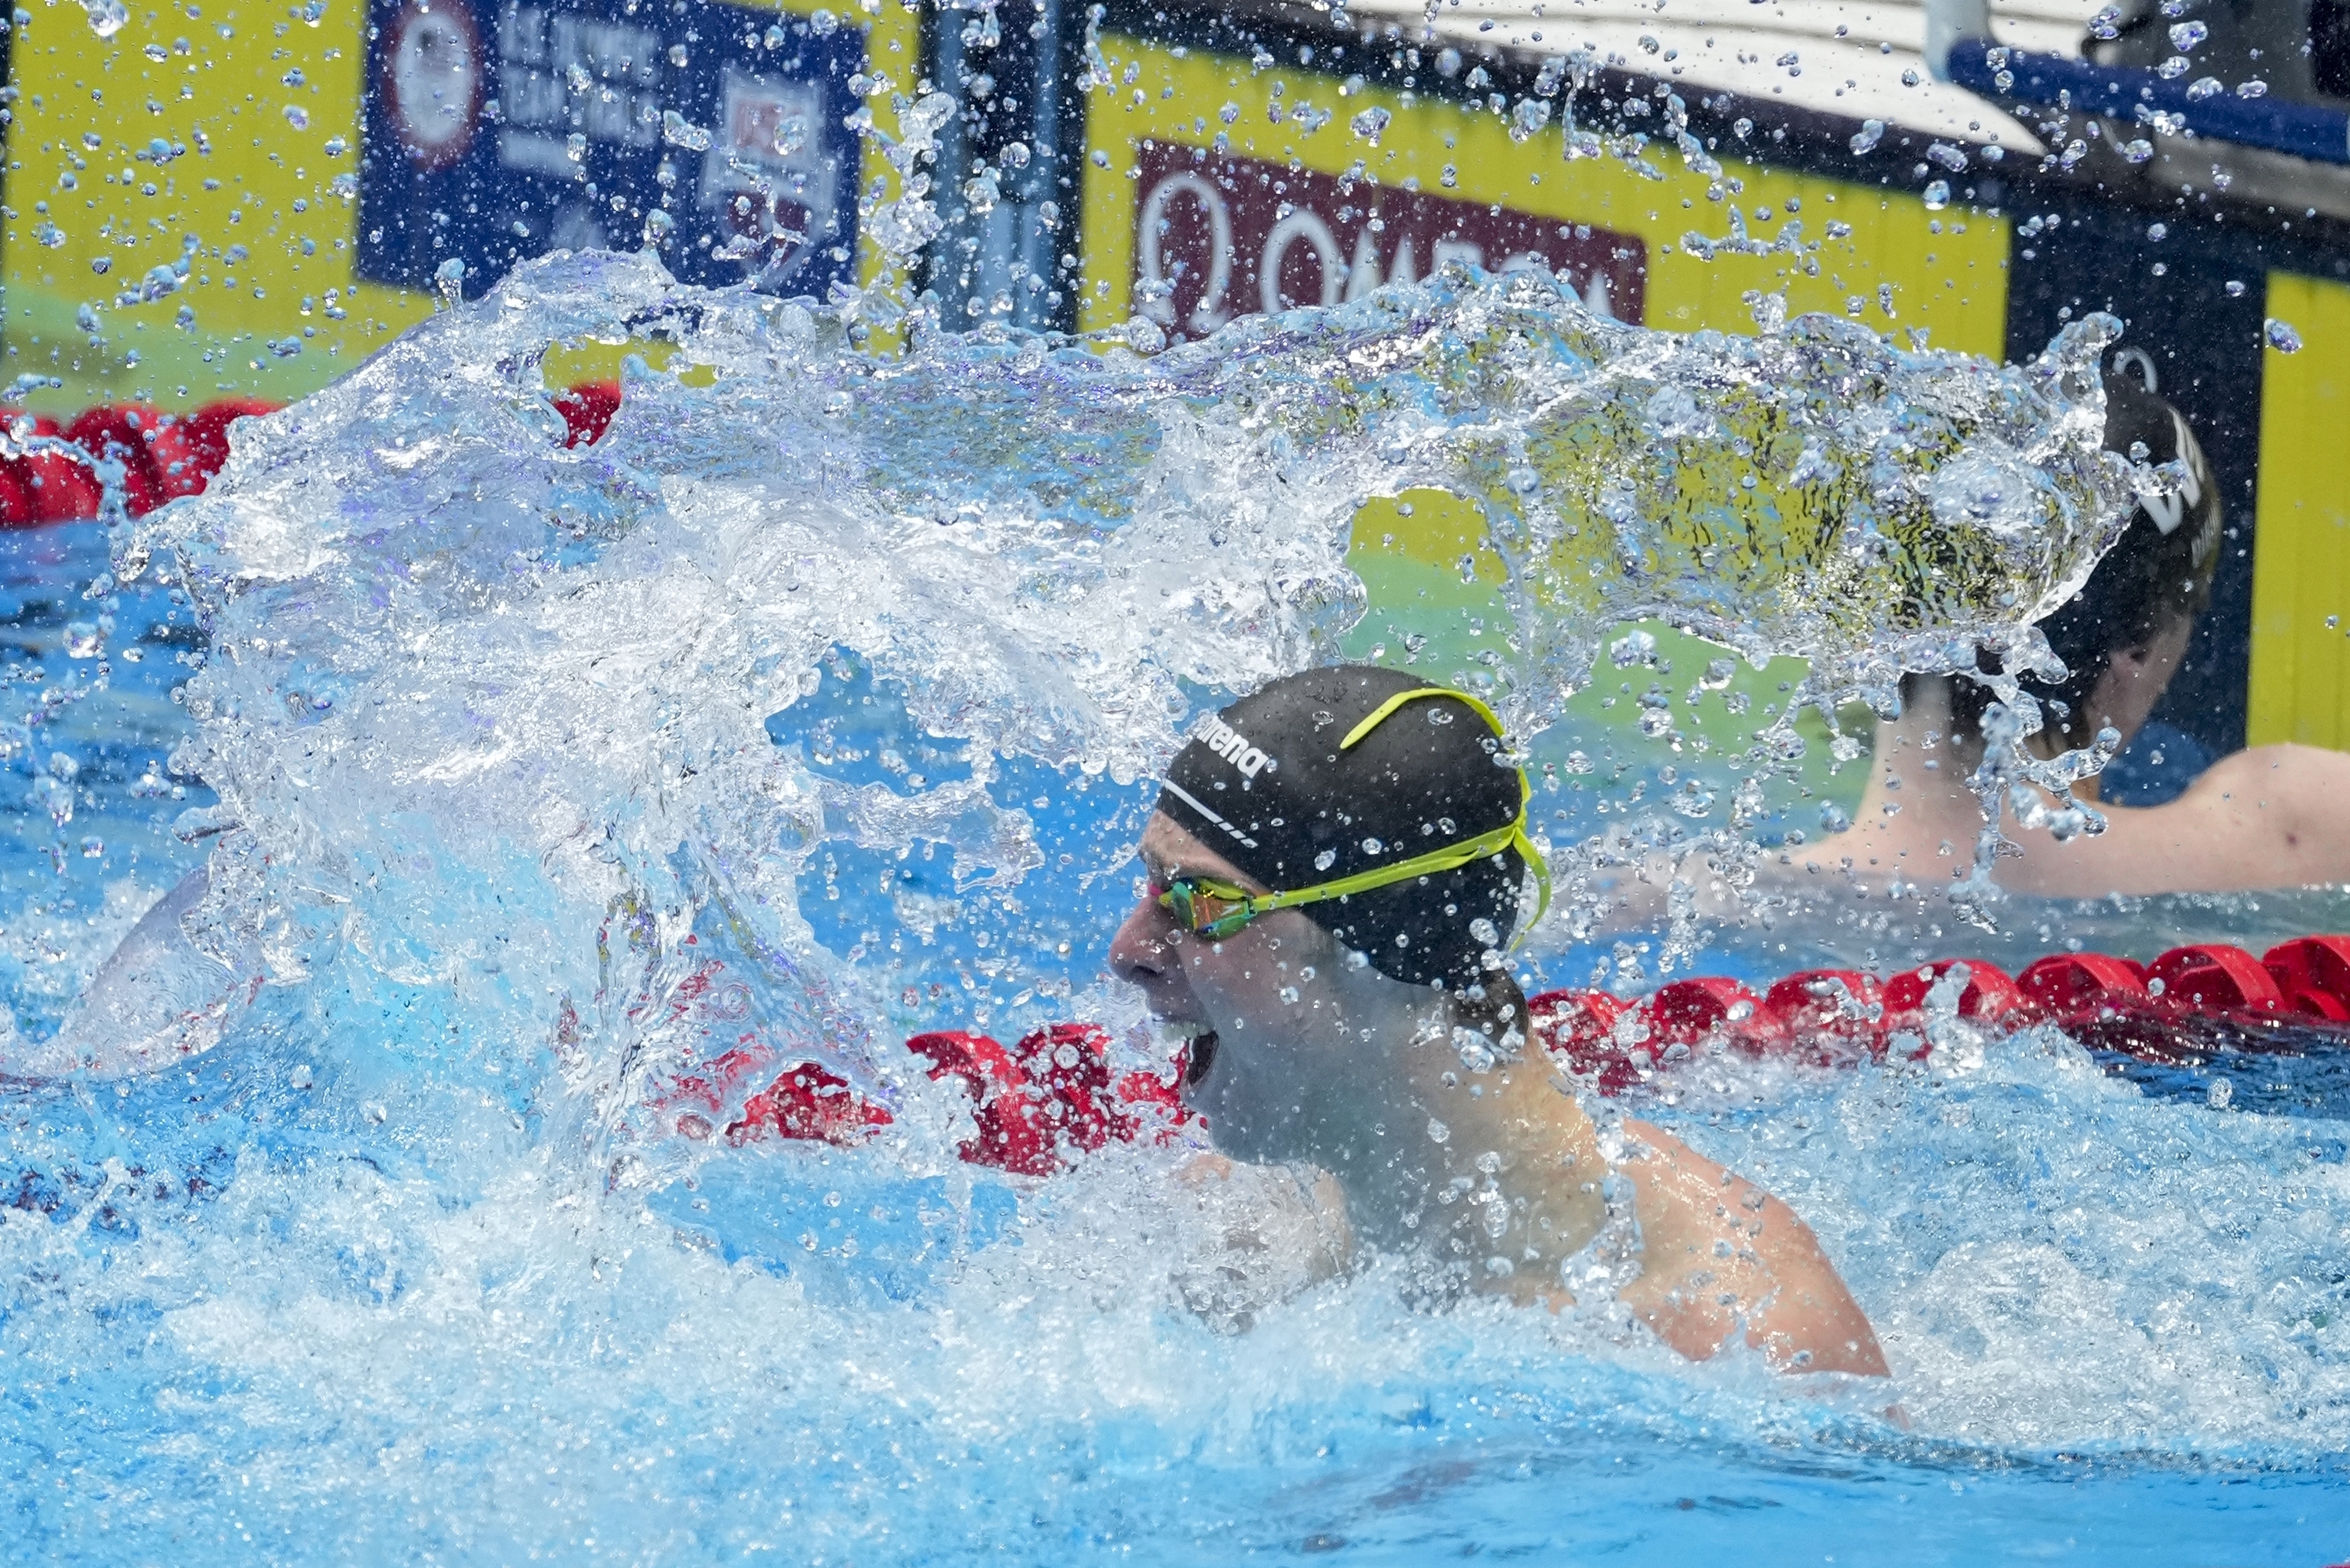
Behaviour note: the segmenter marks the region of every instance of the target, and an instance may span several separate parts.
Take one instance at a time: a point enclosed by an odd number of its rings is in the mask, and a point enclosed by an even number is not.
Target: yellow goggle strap
[[[1387,700],[1358,723],[1341,741],[1340,751],[1350,750],[1405,705],[1423,699],[1448,699],[1463,703],[1485,721],[1497,741],[1507,742],[1503,722],[1486,703],[1471,694],[1449,688],[1429,687],[1405,691]],[[1538,892],[1537,909],[1526,930],[1540,919],[1552,898],[1546,860],[1534,845],[1526,831],[1532,791],[1530,782],[1522,767],[1516,770],[1521,786],[1521,803],[1517,818],[1503,833],[1500,846],[1514,846],[1535,877]],[[1388,873],[1413,876],[1425,874],[1415,861],[1385,869]],[[1450,869],[1475,857],[1474,853],[1438,868]],[[1471,842],[1482,846],[1484,838]]]

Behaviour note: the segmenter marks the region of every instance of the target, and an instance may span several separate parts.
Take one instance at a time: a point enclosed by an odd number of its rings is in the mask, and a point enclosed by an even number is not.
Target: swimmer
[[[1884,1376],[1887,1367],[1869,1324],[1809,1229],[1775,1199],[1645,1121],[1605,1136],[1526,1035],[1526,1003],[1502,957],[1546,893],[1544,861],[1526,836],[1527,783],[1503,751],[1499,722],[1482,703],[1391,670],[1347,666],[1276,680],[1211,719],[1175,759],[1139,846],[1149,886],[1112,941],[1112,970],[1142,989],[1153,1014],[1191,1035],[1185,1094],[1222,1156],[1326,1173],[1360,1243],[1419,1258],[1517,1303],[1569,1303],[1561,1267],[1617,1246],[1637,1249],[1638,1274],[1617,1295],[1664,1343],[1691,1360],[1711,1357],[1737,1333],[1778,1368]]]
[[[2074,794],[2105,817],[2104,830],[2067,837],[2028,829],[2014,836],[2022,854],[1997,859],[1993,878],[2011,892],[2057,898],[2236,891],[2350,881],[2350,754],[2293,743],[2241,751],[2218,761],[2171,803],[2138,808],[2101,803],[2095,774],[2074,784]],[[2046,727],[2025,742],[2043,759],[2090,744],[2109,726],[2125,747],[2145,724],[2178,668],[2209,594],[2222,542],[2220,488],[2192,432],[2173,408],[2123,377],[2107,376],[2106,448],[2121,452],[2143,442],[2149,463],[2182,462],[2188,477],[2178,495],[2138,504],[2122,535],[2078,594],[2040,624],[2071,674],[2059,682],[2021,681],[2041,705]],[[1851,828],[1822,840],[1795,862],[1814,876],[1849,875],[1863,887],[1931,884],[1969,874],[1984,821],[1982,802],[1968,784],[1983,753],[1982,722],[1994,700],[1987,685],[1970,677],[1908,675],[1902,681],[1902,715],[1877,727],[1867,785]]]

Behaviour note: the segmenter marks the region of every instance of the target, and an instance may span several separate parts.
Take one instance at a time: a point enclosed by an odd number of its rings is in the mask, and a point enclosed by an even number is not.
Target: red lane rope
[[[97,518],[104,492],[94,464],[111,457],[121,462],[124,472],[123,500],[128,514],[136,518],[176,498],[202,493],[229,457],[230,428],[238,419],[272,412],[283,405],[254,399],[225,399],[185,413],[167,412],[143,404],[91,407],[62,425],[56,418],[0,410],[0,424],[16,439],[60,442],[0,459],[0,528],[21,529]],[[598,441],[619,406],[622,392],[617,380],[579,383],[550,400],[566,423],[566,448]]]
[[[1955,1013],[1981,1027],[2007,1030],[2054,1023],[2085,1044],[2159,1064],[2193,1064],[2219,1047],[2292,1052],[2310,1027],[2350,1034],[2350,936],[2313,936],[2282,943],[2260,958],[2224,943],[2175,948],[2147,964],[2095,952],[2048,955],[2012,977],[1992,963],[1967,960]],[[1536,1040],[1604,1095],[1619,1096],[1679,1061],[1719,1049],[1821,1066],[1849,1066],[1891,1055],[1927,1059],[1929,997],[1961,961],[1946,960],[1884,978],[1856,970],[1816,969],[1785,976],[1761,992],[1724,976],[1678,980],[1634,1000],[1595,990],[1546,991],[1527,1002]],[[1179,1054],[1166,1076],[1134,1071],[1112,1081],[1108,1033],[1096,1024],[1060,1023],[1029,1033],[1009,1049],[987,1035],[960,1031],[918,1033],[906,1043],[937,1081],[958,1080],[971,1096],[978,1135],[958,1147],[966,1162],[1043,1177],[1109,1143],[1168,1138],[1194,1120],[1176,1092],[1185,1067]],[[892,1122],[891,1113],[826,1067],[805,1062],[783,1071],[722,1125],[728,1093],[775,1072],[775,1052],[736,1047],[676,1084],[657,1106],[681,1135],[744,1145],[772,1138],[858,1144]]]
[[[2260,958],[2230,944],[2200,944],[2170,950],[2147,964],[2099,953],[2063,953],[2042,958],[2012,978],[1993,963],[1969,960],[1955,1012],[1977,1025],[2010,1030],[2048,1022],[2090,1044],[2173,1064],[2198,1060],[2220,1043],[2254,1050],[2291,1050],[2293,1032],[2350,1025],[2350,937],[2313,935],[2280,944]],[[1931,1054],[1926,1031],[1929,995],[1960,961],[1943,961],[1885,979],[1851,970],[1814,970],[1786,976],[1759,996],[1739,981],[1711,977],[1674,981],[1635,1002],[1596,991],[1558,990],[1528,1000],[1536,1031],[1551,1050],[1612,1096],[1633,1088],[1658,1069],[1701,1050],[1723,1049],[1828,1066],[1884,1058],[1898,1047],[1912,1060]]]

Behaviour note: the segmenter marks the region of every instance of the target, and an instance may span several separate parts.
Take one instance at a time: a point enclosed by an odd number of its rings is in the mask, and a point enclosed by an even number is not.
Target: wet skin
[[[2094,775],[2074,784],[2074,796],[2098,807],[2104,830],[2059,841],[2049,833],[2006,826],[2022,853],[1997,860],[1993,878],[2012,892],[2056,898],[2233,891],[2350,881],[2350,754],[2292,743],[2239,751],[2216,762],[2175,801],[2148,808],[2103,805]],[[1973,761],[1952,755],[1946,695],[1938,692],[1876,730],[1867,786],[1850,828],[1791,858],[1793,867],[1814,885],[1842,878],[1872,889],[1894,880],[1932,886],[1970,873],[1984,820],[1981,801],[1968,785]],[[2113,727],[2125,745],[2142,728],[2178,667],[2193,623],[2182,617],[2144,644],[2114,651],[2085,703],[2094,723]]]
[[[1157,903],[1156,891],[1177,875],[1210,876],[1256,892],[1268,891],[1167,816],[1153,815],[1139,849],[1150,883],[1111,943],[1113,971],[1142,989],[1154,1015],[1193,1037],[1194,1068],[1184,1092],[1221,1152],[1241,1160],[1319,1168],[1336,1181],[1355,1234],[1369,1245],[1467,1263],[1479,1286],[1525,1303],[1566,1303],[1559,1269],[1603,1231],[1611,1177],[1638,1222],[1640,1270],[1618,1297],[1675,1350],[1695,1360],[1713,1355],[1745,1320],[1747,1342],[1782,1368],[1884,1375],[1887,1368],[1868,1323],[1806,1226],[1774,1199],[1644,1121],[1623,1121],[1620,1134],[1603,1134],[1534,1046],[1482,1072],[1470,1070],[1442,1000],[1359,963],[1301,910],[1275,910],[1220,942],[1192,935]]]

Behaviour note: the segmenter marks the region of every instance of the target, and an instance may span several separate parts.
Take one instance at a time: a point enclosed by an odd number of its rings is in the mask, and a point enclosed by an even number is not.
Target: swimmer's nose
[[[1113,938],[1108,953],[1109,967],[1116,977],[1132,983],[1147,984],[1180,971],[1171,942],[1176,929],[1171,914],[1159,907],[1155,898],[1147,894],[1139,899]]]

